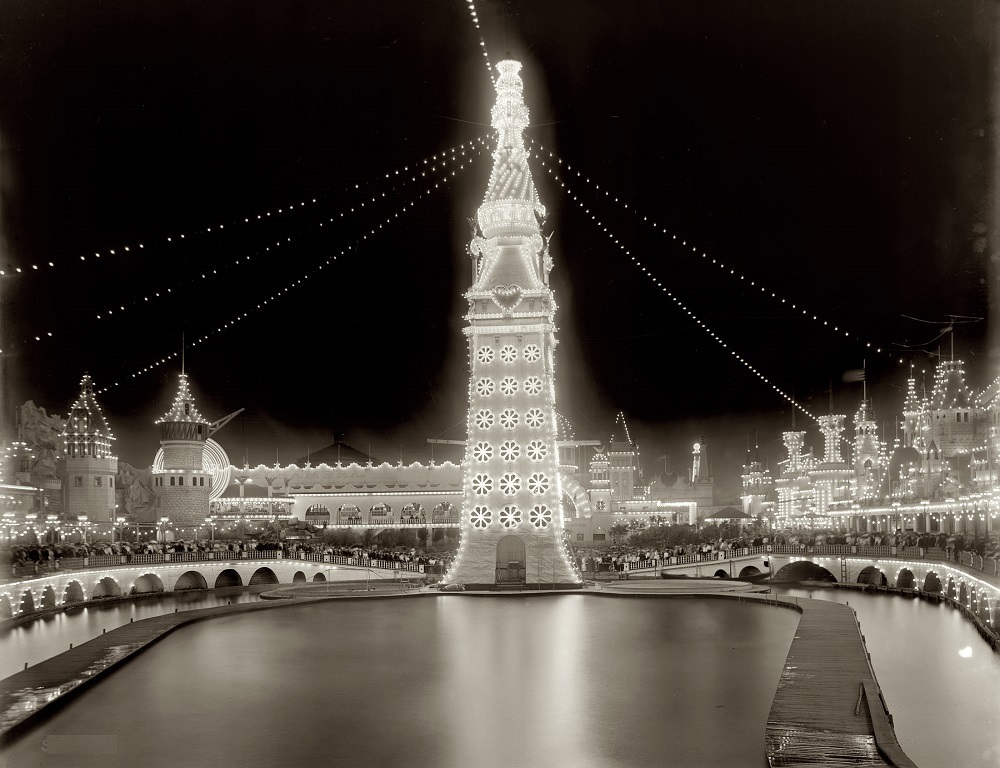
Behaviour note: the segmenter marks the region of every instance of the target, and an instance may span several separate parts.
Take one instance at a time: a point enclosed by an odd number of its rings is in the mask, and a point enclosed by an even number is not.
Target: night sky
[[[690,443],[705,434],[714,472],[731,482],[753,429],[770,464],[782,458],[778,434],[792,426],[792,406],[729,354],[730,349],[815,414],[855,411],[862,385],[842,383],[843,371],[865,367],[877,417],[891,440],[910,364],[930,371],[939,353],[965,358],[974,384],[985,384],[999,373],[990,345],[990,253],[997,254],[996,173],[997,3],[958,0],[879,2],[477,2],[478,30],[466,2],[349,2],[2,0],[0,151],[4,407],[7,420],[25,399],[64,414],[85,371],[93,376],[124,462],[148,466],[158,445],[154,420],[167,410],[176,388],[182,346],[199,408],[210,420],[247,409],[216,436],[235,463],[285,463],[332,443],[336,434],[379,459],[428,459],[427,438],[464,439],[467,376],[462,293],[469,283],[467,220],[481,203],[492,160],[478,140],[489,139],[492,92],[485,61],[520,58],[532,123],[526,136],[547,154],[532,170],[551,225],[560,346],[557,351],[557,405],[583,438],[623,437],[614,416],[622,410],[649,472],[686,467]],[[430,164],[465,146],[467,165],[434,191]],[[631,260],[632,255],[697,317],[682,312]],[[807,416],[799,412],[794,423],[822,446]],[[461,457],[461,450],[437,446],[436,459]],[[564,189],[547,173],[559,157]]]

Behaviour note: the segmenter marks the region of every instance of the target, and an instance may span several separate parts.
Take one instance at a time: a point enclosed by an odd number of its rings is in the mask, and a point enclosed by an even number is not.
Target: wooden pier
[[[850,607],[829,601],[800,599],[796,602],[802,614],[783,669],[766,727],[766,753],[771,768],[862,766],[893,766],[897,768],[917,768],[900,747],[870,664],[869,657],[853,611]]]

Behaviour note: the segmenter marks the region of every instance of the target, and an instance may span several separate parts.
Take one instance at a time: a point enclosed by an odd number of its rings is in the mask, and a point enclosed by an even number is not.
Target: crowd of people
[[[20,545],[0,549],[0,566],[3,572],[15,577],[57,570],[63,567],[63,561],[73,559],[78,567],[80,559],[104,556],[122,556],[128,562],[138,555],[153,555],[213,552],[223,556],[230,554],[237,556],[241,553],[281,551],[284,557],[294,557],[305,554],[326,554],[365,560],[376,560],[430,566],[446,565],[450,556],[446,553],[423,553],[411,547],[335,546],[327,544],[292,541],[268,541],[234,539],[230,540],[181,540],[170,542],[101,541],[89,543],[67,543]]]

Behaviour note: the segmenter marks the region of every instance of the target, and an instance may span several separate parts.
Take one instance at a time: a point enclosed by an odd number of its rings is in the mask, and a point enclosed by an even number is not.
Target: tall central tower
[[[554,362],[556,305],[547,278],[552,265],[543,231],[546,211],[538,198],[528,164],[523,135],[528,119],[518,61],[500,61],[491,123],[499,134],[491,176],[469,249],[473,265],[472,285],[466,293],[470,368],[467,452],[465,457],[460,548],[444,581],[469,587],[546,584],[577,587],[583,582],[565,543],[555,415]]]

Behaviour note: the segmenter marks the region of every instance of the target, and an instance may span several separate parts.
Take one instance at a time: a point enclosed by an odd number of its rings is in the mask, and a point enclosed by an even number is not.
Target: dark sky
[[[557,405],[582,437],[608,438],[622,410],[649,468],[686,465],[689,443],[706,434],[716,474],[731,474],[743,458],[748,431],[759,429],[762,452],[772,463],[780,458],[779,432],[792,425],[791,407],[652,283],[632,255],[734,352],[817,415],[833,408],[853,414],[861,387],[840,382],[844,370],[866,366],[877,415],[891,438],[909,363],[929,369],[937,352],[951,354],[947,315],[982,319],[955,325],[954,346],[981,385],[997,375],[997,360],[988,353],[990,254],[997,251],[996,178],[997,4],[977,1],[795,2],[477,2],[478,30],[466,2],[351,2],[0,0],[3,28],[0,52],[4,409],[30,398],[52,412],[66,412],[85,370],[93,375],[124,461],[146,466],[159,443],[152,422],[170,406],[186,338],[186,364],[202,412],[212,420],[242,407],[247,411],[217,435],[235,463],[286,461],[329,444],[338,431],[355,447],[391,461],[428,457],[427,437],[463,439],[467,376],[461,292],[469,285],[466,222],[481,202],[492,159],[473,146],[490,135],[491,88],[482,50],[493,64],[508,54],[523,61],[530,139],[564,161],[560,173],[574,200],[536,160],[534,178],[551,217],[560,345],[557,352]],[[470,163],[429,194],[432,158],[464,144]]]

